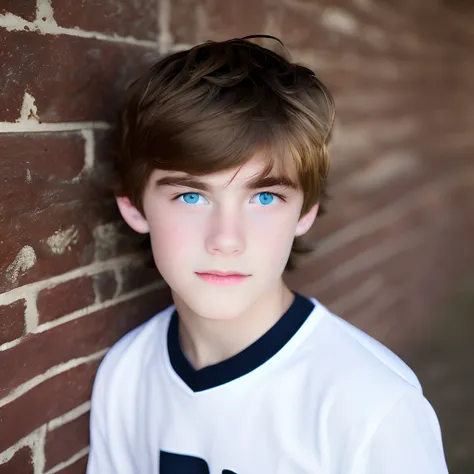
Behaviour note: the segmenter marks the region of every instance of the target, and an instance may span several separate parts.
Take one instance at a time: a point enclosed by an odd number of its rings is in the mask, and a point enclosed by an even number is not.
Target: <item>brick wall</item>
[[[337,312],[401,352],[422,344],[422,335],[444,316],[435,309],[464,283],[474,260],[474,178],[472,129],[474,125],[473,38],[471,26],[474,14],[469,2],[339,0],[335,1],[271,0],[225,2],[214,0],[113,0],[65,2],[61,0],[0,1],[0,442],[0,473],[69,474],[84,472],[88,449],[88,417],[91,386],[99,362],[113,341],[169,303],[168,291],[156,279],[156,271],[144,267],[145,254],[137,249],[138,239],[123,225],[107,185],[114,141],[112,124],[124,85],[161,54],[187,47],[201,40],[264,32],[281,36],[294,56],[313,67],[336,94],[339,114],[333,149],[330,213],[316,225],[312,236],[321,240],[318,253],[287,279],[303,293],[315,295]],[[464,441],[448,438],[452,466],[467,466],[470,455],[464,429]],[[447,409],[446,426],[454,418]]]

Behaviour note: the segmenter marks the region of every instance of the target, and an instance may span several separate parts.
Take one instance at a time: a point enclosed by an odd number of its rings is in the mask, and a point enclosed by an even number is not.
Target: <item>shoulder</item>
[[[93,397],[100,392],[110,392],[110,388],[120,389],[121,387],[130,386],[134,377],[138,377],[144,366],[146,366],[149,359],[156,351],[162,340],[166,338],[166,334],[169,320],[175,306],[170,306],[126,334],[113,345],[106,354],[99,367],[95,380]]]
[[[308,363],[311,367],[311,383],[316,392],[322,394],[321,398],[330,410],[332,420],[339,421],[333,425],[342,429],[349,424],[355,428],[354,432],[369,429],[369,425],[378,423],[397,402],[409,394],[417,393],[422,396],[421,384],[413,371],[403,360],[387,347],[353,325],[334,314],[312,299],[318,305],[322,316],[307,342],[309,358]]]
[[[324,351],[327,356],[327,361],[331,369],[331,373],[336,377],[341,376],[348,377],[352,382],[361,384],[366,383],[371,386],[389,382],[394,385],[407,388],[413,388],[421,390],[421,385],[415,373],[402,359],[386,346],[352,324],[331,312],[326,308],[318,303],[315,299],[311,298],[322,314],[320,321],[313,334],[312,345],[317,353]]]
[[[370,376],[377,375],[384,378],[393,379],[394,383],[397,382],[403,386],[410,386],[418,389],[422,389],[420,383],[415,373],[402,359],[386,346],[355,326],[331,312],[327,311],[326,321],[328,326],[328,330],[331,334],[337,344],[338,348],[345,357],[350,367],[362,376],[365,373]]]
[[[415,444],[422,432],[425,441],[431,445],[439,445],[439,428],[436,415],[423,394],[421,384],[413,371],[403,360],[387,347],[353,325],[332,313],[312,297],[315,306],[315,314],[302,349],[299,353],[299,362],[303,361],[306,375],[301,393],[302,401],[298,405],[305,407],[305,419],[309,421],[315,433],[324,443],[327,448],[324,455],[337,472],[369,472],[369,470],[352,471],[355,462],[364,463],[369,445],[378,450],[384,444],[388,446],[398,445],[397,449],[392,450],[392,457],[388,462],[395,463],[394,456],[402,455],[402,445]],[[415,472],[439,472],[424,469]],[[402,469],[393,472],[409,472]],[[385,472],[379,469],[370,472]]]

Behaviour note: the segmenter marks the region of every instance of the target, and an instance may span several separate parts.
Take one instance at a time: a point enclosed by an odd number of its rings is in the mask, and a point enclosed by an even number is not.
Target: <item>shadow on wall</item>
[[[424,340],[405,359],[417,374],[423,386],[425,394],[437,412],[442,429],[446,455],[451,474],[473,474],[472,457],[472,441],[474,437],[474,295],[474,273],[470,273],[440,309],[433,319],[433,324],[424,336]]]

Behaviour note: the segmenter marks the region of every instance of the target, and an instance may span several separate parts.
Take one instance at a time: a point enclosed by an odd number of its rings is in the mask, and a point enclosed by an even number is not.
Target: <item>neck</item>
[[[218,363],[239,353],[258,339],[270,329],[291,306],[294,296],[282,280],[278,285],[263,295],[243,313],[229,320],[224,319],[220,320],[208,319],[193,312],[177,295],[173,293],[174,302],[179,315],[179,332],[181,348],[184,354],[194,368],[198,369]]]

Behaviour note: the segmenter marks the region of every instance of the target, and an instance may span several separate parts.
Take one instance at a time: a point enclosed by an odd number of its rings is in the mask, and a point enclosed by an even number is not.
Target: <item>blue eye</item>
[[[274,195],[268,192],[262,192],[257,195],[259,199],[260,204],[264,205],[264,206],[268,205],[272,203],[274,199]]]
[[[197,204],[202,196],[198,193],[188,192],[190,193],[185,193],[179,196],[178,195],[178,199],[188,204]]]

